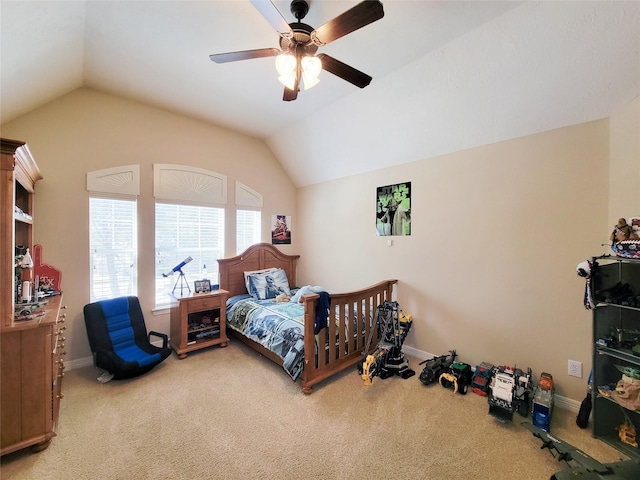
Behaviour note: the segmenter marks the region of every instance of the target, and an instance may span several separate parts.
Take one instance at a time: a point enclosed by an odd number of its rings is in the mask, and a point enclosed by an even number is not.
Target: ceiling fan
[[[309,4],[306,0],[293,0],[290,5],[290,9],[297,21],[289,25],[271,1],[251,0],[253,5],[278,33],[280,49],[274,48],[267,48],[216,54],[210,55],[210,59],[217,63],[224,63],[264,57],[277,57],[276,66],[280,75],[279,80],[285,85],[283,101],[291,101],[297,98],[301,80],[307,89],[318,83],[317,76],[321,68],[361,88],[366,87],[371,82],[372,77],[326,54],[316,54],[318,48],[382,18],[384,14],[382,3],[377,0],[365,0],[339,15],[316,29],[300,21],[308,14]]]

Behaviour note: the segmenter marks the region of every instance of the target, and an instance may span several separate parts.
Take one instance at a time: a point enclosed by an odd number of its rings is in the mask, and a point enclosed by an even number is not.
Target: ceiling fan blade
[[[296,70],[296,74],[293,89],[289,89],[285,87],[283,95],[283,101],[291,101],[296,100],[298,95],[300,84],[300,80],[301,72],[300,65],[299,61]]]
[[[295,88],[292,90],[285,87],[284,90],[283,97],[283,101],[292,101],[297,99],[298,93],[298,88]]]
[[[384,16],[383,4],[377,0],[365,0],[314,30],[311,35],[311,41],[319,46],[326,44],[380,19]]]
[[[322,61],[322,69],[327,71],[351,83],[360,88],[363,88],[370,84],[372,77],[326,54],[318,54],[317,57]]]
[[[237,61],[258,58],[278,56],[282,51],[276,48],[265,48],[263,49],[259,49],[242,51],[214,54],[210,54],[210,59],[216,63],[224,63]]]
[[[271,1],[259,0],[250,0],[252,4],[258,11],[281,36],[285,38],[293,38],[293,32],[290,26]]]

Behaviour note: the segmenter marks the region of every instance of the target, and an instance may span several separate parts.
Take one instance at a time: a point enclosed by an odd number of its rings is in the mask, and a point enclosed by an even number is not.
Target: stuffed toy
[[[578,264],[576,269],[578,275],[586,280],[585,290],[583,302],[586,309],[591,310],[595,305],[593,301],[592,294],[592,272],[593,266],[591,262],[587,260]]]
[[[618,256],[629,258],[640,258],[640,217],[630,217],[630,226],[624,218],[620,218],[614,227],[610,237],[612,251]]]
[[[614,227],[612,232],[610,236],[610,241],[617,242],[629,240],[638,239],[638,236],[634,234],[632,227],[628,225],[625,218],[619,218],[618,222]]]

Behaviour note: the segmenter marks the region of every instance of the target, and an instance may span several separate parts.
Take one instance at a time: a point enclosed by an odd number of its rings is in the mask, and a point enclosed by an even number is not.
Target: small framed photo
[[[197,294],[203,293],[207,293],[211,291],[211,287],[210,280],[206,279],[207,280],[198,280],[194,281],[194,292]]]

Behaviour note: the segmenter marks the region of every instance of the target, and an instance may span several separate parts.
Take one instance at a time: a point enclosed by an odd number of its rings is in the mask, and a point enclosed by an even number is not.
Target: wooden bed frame
[[[321,330],[318,335],[319,339],[333,338],[337,340],[316,351],[314,330],[315,312],[319,294],[303,295],[302,300],[304,306],[304,364],[301,380],[302,391],[306,394],[310,394],[314,385],[356,364],[363,359],[363,354],[371,329],[369,322],[365,322],[365,328],[352,329],[352,320],[355,313],[359,318],[374,319],[376,307],[386,301],[391,301],[396,280],[387,280],[360,290],[348,293],[330,294],[331,304],[330,318],[338,318],[339,322],[329,322],[329,326]],[[301,286],[296,284],[296,268],[299,255],[286,255],[270,244],[261,242],[250,247],[241,255],[227,259],[218,259],[220,288],[229,291],[231,296],[247,293],[243,272],[273,267],[281,268],[286,272],[290,286]],[[282,365],[282,359],[259,344],[230,328],[226,332],[278,364]],[[373,340],[369,346],[369,350],[375,349],[378,340]],[[346,334],[348,324],[350,334]],[[378,328],[374,321],[374,328]]]

